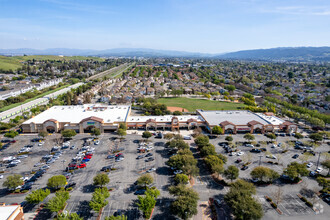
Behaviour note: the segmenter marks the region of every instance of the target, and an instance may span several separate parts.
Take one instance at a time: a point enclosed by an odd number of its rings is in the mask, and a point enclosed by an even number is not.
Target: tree
[[[121,129],[118,129],[117,134],[118,132],[118,135],[122,137],[125,136],[127,135],[125,134],[127,134],[125,130]]]
[[[179,139],[174,139],[167,143],[167,144],[170,148],[175,149],[181,150],[182,149],[189,149],[189,145],[184,141]]]
[[[92,128],[91,131],[91,135],[95,136],[96,137],[100,135],[101,133],[99,128]]]
[[[106,200],[110,195],[107,189],[105,188],[100,188],[95,190],[92,196],[92,198],[89,204],[89,205],[94,211],[98,212],[104,207],[108,204],[108,201]]]
[[[274,140],[276,139],[276,135],[273,133],[267,133],[266,135],[269,139]]]
[[[229,142],[233,141],[233,137],[231,136],[226,136],[225,140]]]
[[[252,178],[259,179],[262,183],[266,177],[270,182],[279,177],[279,174],[273,170],[267,167],[259,166],[252,170],[250,174]]]
[[[142,135],[142,138],[148,139],[153,135],[148,131],[144,131]]]
[[[174,115],[182,115],[182,112],[178,111],[174,111],[173,114]]]
[[[107,174],[103,173],[100,173],[96,175],[93,179],[93,185],[100,186],[102,187],[110,182],[110,180]]]
[[[208,155],[204,160],[206,165],[212,170],[213,167],[217,165],[223,165],[223,161],[218,157],[215,155]]]
[[[26,201],[31,204],[38,204],[44,200],[50,193],[50,190],[48,189],[42,190],[44,189],[38,189],[36,190],[31,192],[31,194],[30,194],[26,197]]]
[[[3,181],[3,186],[10,190],[14,190],[16,188],[21,185],[23,185],[24,181],[20,178],[22,178],[22,176],[18,174],[16,174],[8,176],[4,182]]]
[[[159,195],[160,195],[159,190],[156,189],[152,191],[153,190],[149,189],[145,192],[145,196],[138,196],[138,200],[139,200],[137,204],[139,208],[143,213],[146,219],[148,219],[151,217],[151,213],[156,204],[156,200]]]
[[[320,177],[317,177],[316,181],[318,182],[319,186],[323,187],[325,190],[325,188],[329,188],[330,186],[330,180],[327,179],[323,177],[319,176]]]
[[[189,180],[189,177],[187,175],[183,174],[176,174],[176,177],[175,175],[174,180],[175,184],[179,185],[180,184],[187,184]]]
[[[173,138],[174,134],[172,133],[166,133],[164,136],[165,139],[169,140]]]
[[[245,140],[246,139],[247,141],[251,141],[255,139],[254,135],[247,133],[249,134],[246,134],[243,136]]]
[[[153,175],[147,174],[143,174],[145,175],[140,176],[137,181],[137,184],[140,186],[144,186],[146,189],[148,184],[149,185],[152,184],[154,180],[152,176]]]
[[[51,198],[48,202],[46,208],[53,212],[58,212],[64,208],[65,206],[66,201],[70,198],[69,192],[65,191],[58,191],[57,193],[56,191],[55,197]]]
[[[217,164],[212,167],[212,172],[216,173],[219,178],[220,174],[224,172],[224,169],[223,164]]]
[[[209,143],[209,139],[208,136],[204,135],[198,135],[195,139],[195,141],[194,141],[197,146],[200,147],[207,145]]]
[[[13,130],[9,131],[7,133],[6,132],[4,136],[9,138],[13,138],[19,135],[20,134],[16,131]]]
[[[105,220],[128,220],[127,216],[123,215],[119,215],[121,216],[113,216],[105,217]]]
[[[120,123],[119,125],[119,129],[122,129],[126,131],[127,129],[127,127],[125,123]]]
[[[195,156],[189,155],[184,155],[178,154],[171,157],[170,158],[167,162],[167,166],[168,165],[171,167],[173,167],[178,170],[183,170],[183,168],[188,166],[191,165],[196,166],[197,162],[197,160],[193,157]]]
[[[300,164],[296,162],[291,162],[284,171],[283,173],[293,180],[300,180],[298,179],[302,176],[307,176],[309,174],[309,170],[307,169],[305,164]]]
[[[224,172],[225,177],[231,180],[232,181],[236,179],[237,179],[237,178],[239,175],[239,169],[235,166],[232,165],[228,167]]]
[[[48,132],[46,131],[43,131],[39,132],[38,136],[42,138],[43,139],[48,136]]]
[[[204,146],[200,149],[200,152],[203,157],[210,155],[215,155],[217,154],[215,150],[215,146],[209,143],[210,144],[208,144]]]
[[[170,194],[177,196],[176,200],[172,203],[171,208],[173,212],[181,218],[183,219],[187,219],[191,217],[196,214],[197,214],[197,201],[199,200],[199,196],[197,192],[191,188],[188,188],[184,185],[180,185],[176,186],[171,186],[169,189]]]
[[[252,195],[256,193],[255,187],[253,186],[254,185],[243,180],[237,180],[237,181],[231,184],[231,187],[229,191],[225,196],[224,198],[226,202],[231,208],[232,212],[238,220],[239,219],[261,219],[263,215],[263,212],[261,204],[256,201],[252,196]]]
[[[303,137],[303,135],[302,134],[297,132],[298,133],[295,133],[294,137],[299,140],[300,139],[304,138]]]
[[[189,164],[185,166],[182,169],[183,173],[189,176],[189,177],[193,176],[197,176],[199,173],[199,168],[194,164]]]
[[[219,126],[214,126],[212,129],[212,134],[214,134],[219,135],[223,133],[223,129]]]
[[[274,199],[276,205],[279,205],[280,201],[281,202],[283,198],[283,189],[281,187],[277,187],[277,189],[272,192],[272,196]]]
[[[67,130],[63,130],[61,133],[64,138],[71,138],[76,135],[76,131],[72,129],[65,129]]]
[[[82,220],[84,219],[77,214],[78,213],[74,213],[68,214],[62,213],[57,216],[57,220]]]
[[[310,134],[309,137],[311,139],[316,143],[316,142],[321,141],[323,140],[323,136],[321,134],[317,133],[312,133],[314,134]]]
[[[58,176],[54,176],[48,179],[47,187],[55,189],[55,190],[65,186],[67,182],[66,179],[67,178],[63,175],[56,175]]]
[[[326,160],[322,162],[321,161],[321,165],[327,169],[328,169],[328,173],[327,176],[329,176],[330,170],[330,159],[328,159]]]

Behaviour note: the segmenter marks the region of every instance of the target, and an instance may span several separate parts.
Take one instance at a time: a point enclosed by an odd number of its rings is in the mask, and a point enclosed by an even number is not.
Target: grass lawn
[[[240,108],[240,107],[244,107],[244,104],[240,103],[221,102],[217,101],[202,99],[195,99],[182,97],[178,97],[176,98],[161,98],[156,101],[161,104],[165,104],[168,106],[178,107],[187,109],[189,112],[193,112],[197,109],[210,110],[236,110]]]
[[[38,95],[37,96],[30,99],[25,100],[24,102],[16,103],[6,106],[0,109],[0,112],[2,112],[13,108],[29,102],[34,100],[38,98],[40,98],[46,95],[48,95],[62,89],[67,87],[71,85],[69,84],[63,86],[50,91],[48,91]]]
[[[13,70],[13,71],[20,67],[22,67],[24,61],[35,59],[36,60],[67,60],[65,61],[74,60],[87,60],[87,59],[100,61],[104,61],[104,59],[103,58],[95,57],[75,56],[67,56],[61,57],[54,55],[32,55],[30,56],[14,56],[12,57],[0,56],[0,69],[7,70]]]

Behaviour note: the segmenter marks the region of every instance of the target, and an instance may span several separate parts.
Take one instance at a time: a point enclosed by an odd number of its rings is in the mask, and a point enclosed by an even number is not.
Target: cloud
[[[280,7],[276,7],[273,9],[262,9],[261,11],[264,13],[276,13],[280,14],[297,15],[306,15],[325,16],[329,16],[330,14],[330,7],[325,7],[313,6],[315,7],[309,6],[278,6]]]

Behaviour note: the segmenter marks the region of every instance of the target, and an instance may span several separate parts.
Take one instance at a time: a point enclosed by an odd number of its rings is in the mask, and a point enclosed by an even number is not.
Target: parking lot
[[[127,210],[127,214],[134,219],[138,219],[140,215],[135,204],[137,197],[134,193],[136,189],[134,182],[149,169],[154,168],[150,173],[154,178],[154,184],[161,192],[161,196],[168,196],[168,192],[164,191],[168,185],[170,176],[164,161],[167,160],[164,148],[165,139],[159,139],[151,138],[149,145],[153,148],[148,152],[142,153],[138,153],[138,141],[141,140],[141,135],[136,135],[132,134],[120,141],[117,135],[111,134],[103,134],[98,137],[99,143],[97,146],[92,140],[90,147],[95,148],[92,156],[84,168],[73,170],[72,175],[68,175],[68,183],[77,183],[70,195],[66,209],[69,212],[75,212],[87,218],[96,218],[97,214],[90,210],[88,203],[91,199],[94,188],[93,184],[93,177],[97,174],[101,172],[102,167],[110,165],[114,170],[108,172],[110,183],[106,186],[112,190],[108,199],[109,203],[104,209],[103,217],[112,215],[119,210]],[[34,135],[22,135],[16,138],[17,142],[12,144],[6,149],[1,152],[1,158],[4,156],[17,156],[17,152],[25,145],[33,145],[32,149],[27,158],[21,159],[21,163],[14,167],[8,168],[1,167],[5,170],[4,178],[0,180],[1,185],[8,175],[17,174],[28,177],[34,176],[30,171],[37,171],[43,164],[35,167],[34,165],[41,161],[42,157],[49,154],[54,145],[55,147],[59,138],[59,134],[48,136],[42,145],[38,142],[34,143],[30,141],[38,136]],[[87,134],[77,134],[70,142],[70,147],[62,150],[62,153],[57,160],[49,164],[49,169],[39,178],[33,182],[32,190],[46,187],[47,181],[51,176],[65,174],[64,170],[83,146],[86,139],[92,137]],[[27,194],[13,194],[7,195],[7,190],[1,189],[1,201],[9,204],[23,202]],[[107,159],[107,155],[111,154],[112,151],[122,153],[124,160],[116,162],[115,158]],[[153,156],[145,157],[149,152]],[[140,159],[135,159],[140,155],[144,157]],[[153,158],[154,160],[147,161],[148,158]],[[72,145],[76,148],[70,149]],[[46,202],[51,195],[43,202]]]

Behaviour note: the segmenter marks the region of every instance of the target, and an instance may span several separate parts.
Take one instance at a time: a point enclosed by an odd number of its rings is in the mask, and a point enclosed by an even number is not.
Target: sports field
[[[176,98],[161,98],[157,100],[159,104],[160,103],[169,106],[184,108],[191,112],[195,111],[196,109],[211,110],[236,110],[245,106],[243,105],[245,104],[239,103],[223,102],[210,100],[202,99],[195,99],[182,97],[178,97]]]

